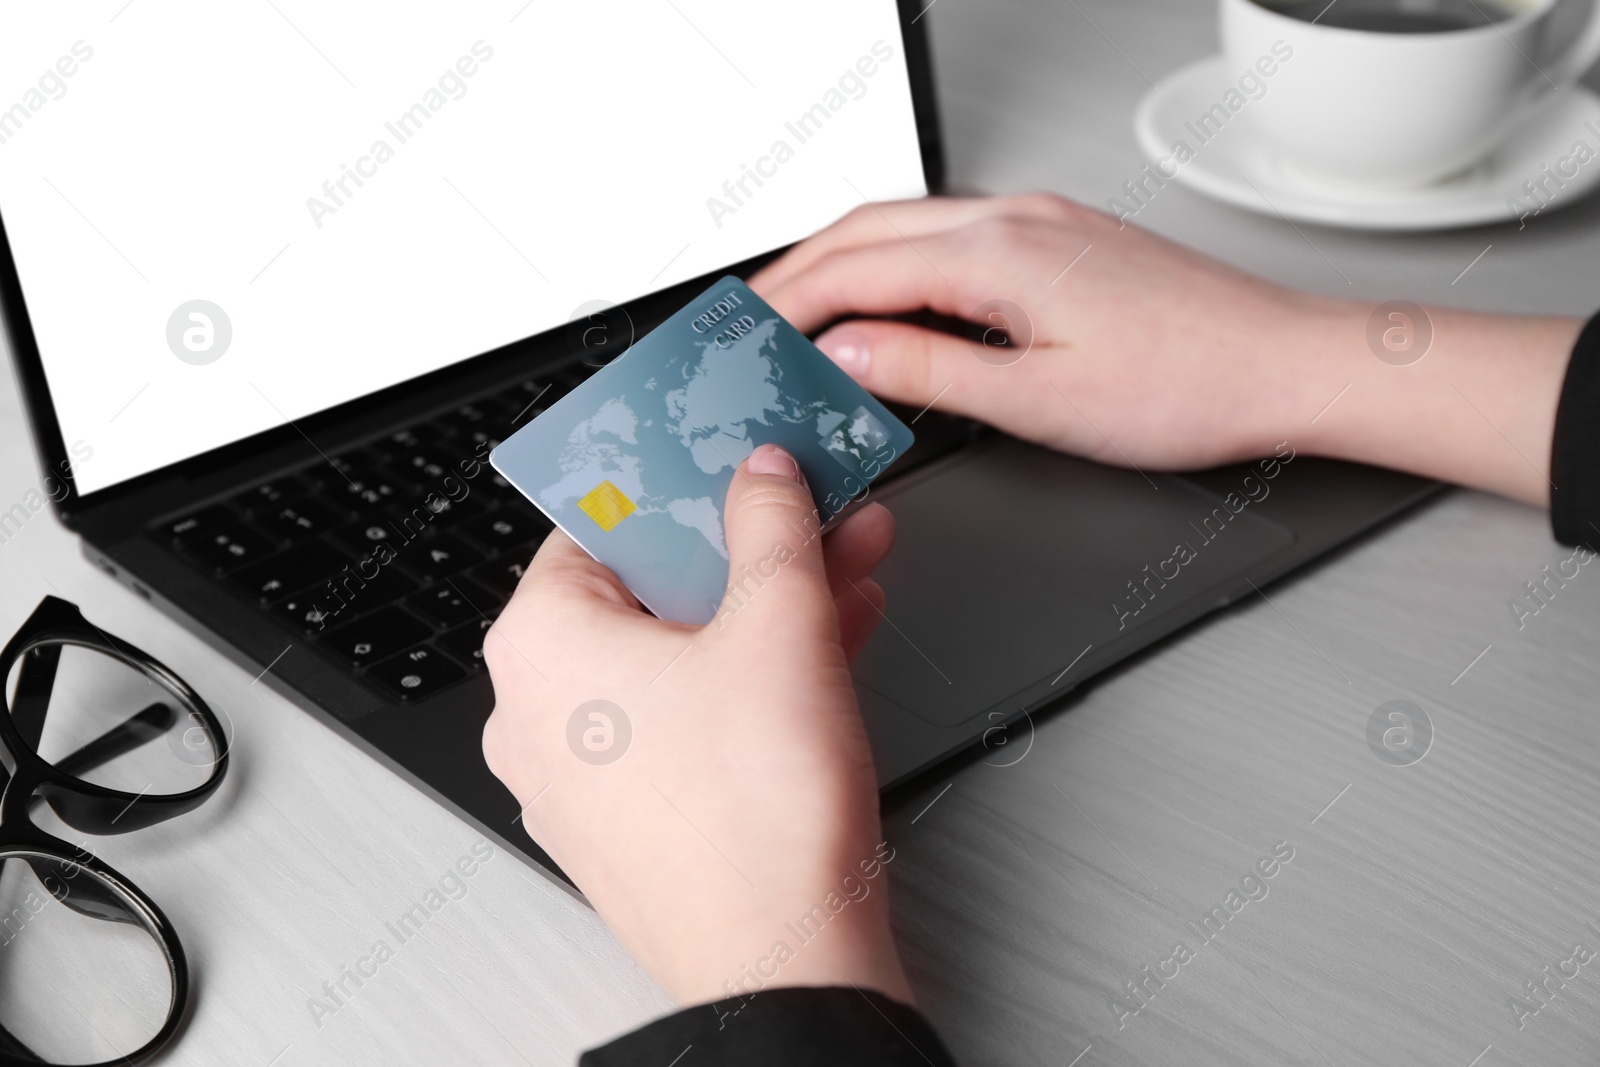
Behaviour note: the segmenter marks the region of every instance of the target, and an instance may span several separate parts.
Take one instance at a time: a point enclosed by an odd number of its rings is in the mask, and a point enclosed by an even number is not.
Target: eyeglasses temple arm
[[[82,774],[130,752],[165,733],[175,721],[175,714],[167,704],[157,701],[62,759],[53,761],[56,769],[79,778]],[[30,809],[44,801],[37,793],[29,802]]]

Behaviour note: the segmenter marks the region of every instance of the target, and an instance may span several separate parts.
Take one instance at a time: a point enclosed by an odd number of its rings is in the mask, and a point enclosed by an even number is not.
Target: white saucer
[[[1513,195],[1530,208],[1537,206],[1522,187],[1525,182],[1543,177],[1543,167],[1570,155],[1575,142],[1582,141],[1596,154],[1546,202],[1546,210],[1578,200],[1600,183],[1600,97],[1582,86],[1574,86],[1510,137],[1493,155],[1469,171],[1441,183],[1419,188],[1354,187],[1323,181],[1301,174],[1280,158],[1245,125],[1235,120],[1202,146],[1185,125],[1220,101],[1232,82],[1231,71],[1217,55],[1170,74],[1144,96],[1135,112],[1135,132],[1142,151],[1153,161],[1169,156],[1175,142],[1182,140],[1195,154],[1177,169],[1176,181],[1232,205],[1269,215],[1335,226],[1381,230],[1428,230],[1517,220],[1507,202]]]

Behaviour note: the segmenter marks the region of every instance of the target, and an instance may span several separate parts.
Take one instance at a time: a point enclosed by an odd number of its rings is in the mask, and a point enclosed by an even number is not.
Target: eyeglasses
[[[5,705],[0,720],[0,1066],[144,1064],[170,1042],[187,1014],[190,988],[187,958],[167,917],[136,885],[83,848],[44,831],[35,820],[47,806],[67,828],[89,835],[119,834],[147,828],[195,809],[217,790],[226,772],[228,739],[217,716],[187,684],[159,661],[98,629],[67,601],[47,596],[0,653],[0,675]]]

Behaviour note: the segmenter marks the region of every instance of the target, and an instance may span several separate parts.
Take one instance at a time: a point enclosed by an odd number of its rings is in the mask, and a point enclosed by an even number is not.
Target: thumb
[[[758,446],[740,467],[730,486],[725,509],[725,527],[729,557],[729,583],[714,625],[724,628],[734,615],[750,614],[771,619],[798,617],[814,621],[834,612],[822,551],[821,523],[810,491],[795,459],[778,445]]]

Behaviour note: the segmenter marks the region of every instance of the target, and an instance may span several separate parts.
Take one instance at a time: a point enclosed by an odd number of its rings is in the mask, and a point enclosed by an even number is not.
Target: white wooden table
[[[1543,514],[1482,495],[1455,492],[1292,580],[1131,661],[1038,720],[1034,748],[1010,768],[970,762],[896,802],[889,818],[898,935],[922,1004],[964,1064],[1593,1064],[1600,1047],[1600,960],[1559,991],[1519,1031],[1509,999],[1569,957],[1576,941],[1600,952],[1600,665],[1600,569],[1587,567],[1520,631],[1506,601],[1567,551],[1552,543]],[[235,721],[237,762],[219,799],[189,818],[96,847],[167,909],[191,952],[200,991],[192,1024],[165,1062],[176,1064],[572,1063],[578,1051],[671,1008],[585,906],[501,854],[331,1015],[310,1006],[478,841],[473,832],[84,562],[72,538],[43,514],[0,548],[0,629],[9,634],[43,594],[57,592],[174,666]],[[1150,79],[1215,49],[1211,5],[1171,0],[942,0],[930,14],[954,182],[994,192],[1049,187],[1101,206],[1140,165],[1129,116]],[[1509,310],[1589,313],[1600,301],[1600,199],[1531,224],[1411,238],[1348,234],[1250,216],[1169,186],[1138,222],[1241,265],[1309,289]],[[1436,729],[1430,753],[1411,767],[1381,763],[1366,742],[1372,711],[1393,698],[1416,702]],[[39,478],[13,385],[0,384],[0,503],[19,499]],[[1294,852],[1208,943],[1199,924],[1282,841]]]

